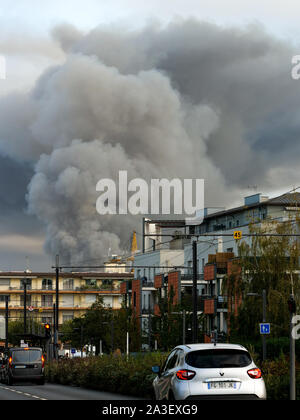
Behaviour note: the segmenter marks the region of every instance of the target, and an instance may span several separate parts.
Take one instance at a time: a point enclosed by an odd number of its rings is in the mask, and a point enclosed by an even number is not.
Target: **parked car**
[[[6,364],[5,357],[0,357],[0,382],[3,382],[4,376],[5,362]]]
[[[11,385],[17,381],[32,381],[36,382],[41,385],[43,385],[45,380],[44,377],[44,365],[45,359],[42,352],[42,348],[30,347],[23,347],[19,348],[10,348],[8,352],[7,358],[5,360],[4,368],[2,374],[2,379],[6,384]]]
[[[182,400],[219,399],[266,399],[266,389],[261,370],[254,363],[247,349],[239,345],[227,344],[193,344],[189,345],[181,345],[172,350],[162,367],[156,366],[152,367],[152,371],[158,375],[153,382],[154,393],[157,400]]]

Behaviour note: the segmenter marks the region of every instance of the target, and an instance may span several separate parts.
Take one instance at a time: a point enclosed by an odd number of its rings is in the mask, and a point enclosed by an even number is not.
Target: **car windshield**
[[[32,350],[31,349],[27,350],[17,350],[13,351],[12,356],[12,358],[13,362],[22,363],[32,362],[36,362],[41,360],[42,353],[41,350],[36,349]]]
[[[252,360],[248,352],[246,351],[234,349],[211,349],[209,350],[200,350],[191,352],[187,354],[186,359],[186,363],[190,366],[196,368],[214,368],[245,367],[251,364]]]

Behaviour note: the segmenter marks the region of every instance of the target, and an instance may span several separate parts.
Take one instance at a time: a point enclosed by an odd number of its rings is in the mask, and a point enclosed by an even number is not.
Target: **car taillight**
[[[253,379],[258,379],[262,377],[262,373],[260,369],[258,368],[253,368],[255,369],[251,369],[247,371],[248,375]]]
[[[42,369],[44,367],[45,359],[43,355],[41,357],[42,365]]]
[[[193,378],[196,374],[196,372],[190,370],[185,369],[177,371],[176,375],[178,379],[183,380],[189,380]]]

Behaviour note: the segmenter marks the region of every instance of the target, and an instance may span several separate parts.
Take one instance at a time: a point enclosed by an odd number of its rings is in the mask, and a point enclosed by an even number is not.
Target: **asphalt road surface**
[[[0,400],[92,400],[97,401],[106,400],[139,400],[139,398],[103,392],[81,388],[47,383],[42,386],[29,383],[21,383],[10,386],[0,383]]]

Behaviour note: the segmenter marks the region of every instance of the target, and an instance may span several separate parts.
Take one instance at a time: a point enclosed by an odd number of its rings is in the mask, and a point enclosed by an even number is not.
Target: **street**
[[[20,383],[12,386],[8,386],[4,384],[0,384],[0,400],[100,400],[138,400],[138,398],[98,391],[81,388],[47,383],[43,386],[41,386],[29,383]]]

